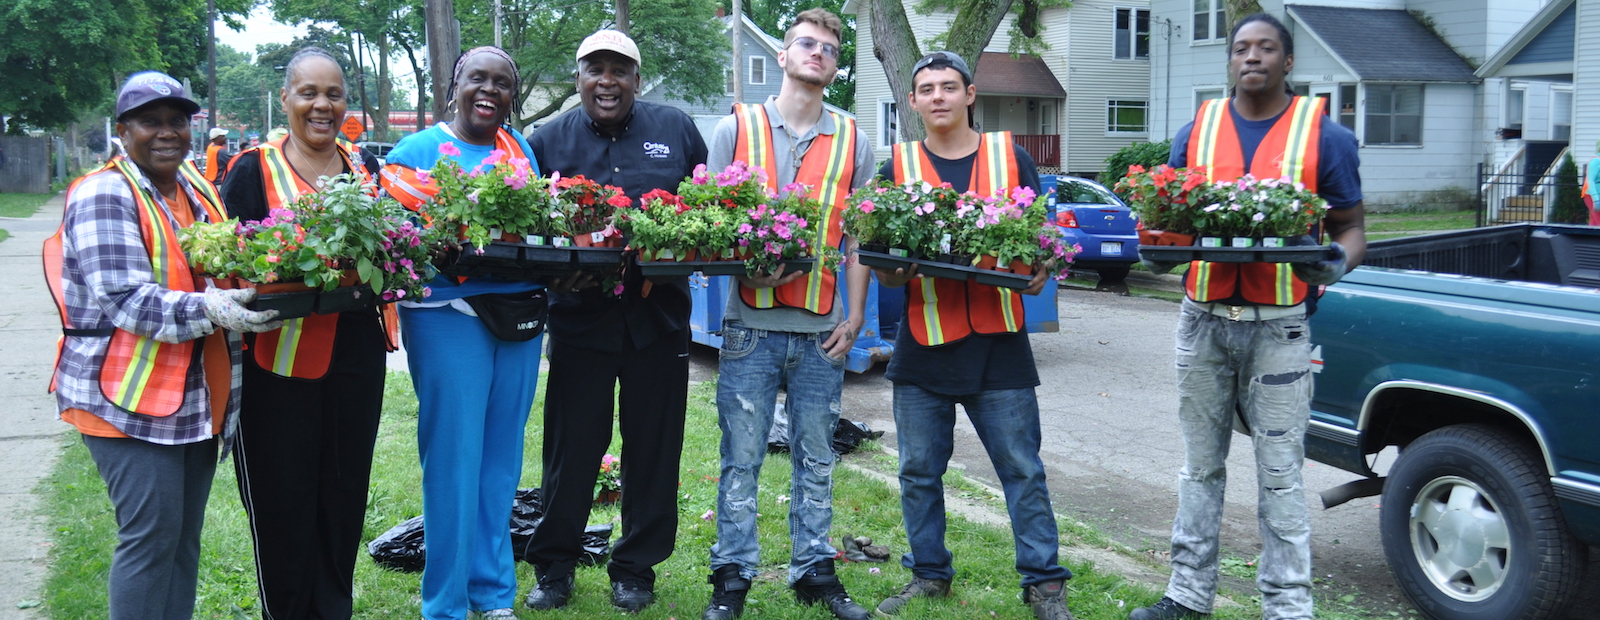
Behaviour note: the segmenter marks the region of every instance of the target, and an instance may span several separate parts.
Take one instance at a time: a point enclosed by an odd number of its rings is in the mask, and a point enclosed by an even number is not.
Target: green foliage
[[[1557,188],[1555,202],[1551,215],[1551,222],[1558,223],[1585,224],[1588,220],[1588,211],[1581,195],[1581,184],[1576,165],[1569,154],[1563,161],[1557,172],[1556,178]]]
[[[1038,54],[1051,48],[1040,38],[1045,29],[1040,13],[1045,9],[1066,9],[1072,6],[1072,0],[1025,0],[1001,3],[996,0],[920,0],[915,8],[919,14],[928,15],[938,11],[956,14],[945,31],[931,38],[925,45],[928,50],[946,49],[957,52],[975,66],[977,55],[987,44],[997,24],[1004,16],[997,11],[1000,4],[1009,4],[1007,13],[1016,15],[1008,31],[1009,43],[1008,52],[1012,54]],[[970,26],[987,25],[987,30]]]
[[[1049,221],[1045,199],[1028,188],[1015,188],[999,196],[981,197],[971,192],[958,194],[947,183],[936,186],[926,181],[896,185],[887,180],[880,179],[854,192],[842,217],[845,232],[865,244],[882,245],[906,250],[913,258],[928,258],[951,254],[964,257],[993,256],[1000,267],[1008,267],[1015,261],[1034,266],[1054,258],[1053,270],[1062,270],[1079,249],[1064,247],[1062,235]]]
[[[571,235],[565,213],[559,208],[549,189],[550,181],[535,174],[526,159],[508,157],[498,150],[472,171],[464,170],[454,158],[461,153],[454,143],[448,142],[440,146],[440,156],[428,176],[439,192],[422,207],[422,212],[430,221],[430,229],[443,232],[461,229],[465,239],[480,248],[500,239],[490,233],[491,229],[518,235],[555,237]]]
[[[26,218],[32,216],[53,195],[49,194],[0,193],[0,217],[19,218]]]
[[[762,30],[781,41],[784,37],[787,28],[798,13],[811,8],[820,8],[830,11],[841,18],[843,25],[838,63],[839,76],[826,88],[825,102],[844,109],[854,111],[856,41],[856,27],[855,16],[841,13],[844,0],[824,0],[817,2],[802,0],[746,0],[741,4],[745,14]],[[731,1],[722,0],[721,4],[725,11],[731,13]]]
[[[1116,182],[1125,176],[1130,166],[1136,165],[1151,168],[1165,164],[1170,160],[1171,140],[1165,140],[1161,142],[1143,142],[1135,143],[1121,149],[1106,159],[1106,167],[1098,180],[1105,185]]]

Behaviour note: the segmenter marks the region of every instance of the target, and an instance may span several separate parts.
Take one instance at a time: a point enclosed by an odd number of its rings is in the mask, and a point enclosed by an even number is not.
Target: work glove
[[[1141,259],[1141,264],[1154,275],[1162,275],[1167,273],[1186,262],[1157,261],[1146,259]]]
[[[273,320],[278,314],[278,310],[254,311],[250,310],[243,305],[256,299],[256,291],[252,289],[230,289],[208,288],[204,293],[205,310],[207,318],[216,326],[228,330],[242,332],[264,332],[274,330],[282,326],[283,322]]]
[[[1347,254],[1343,247],[1335,242],[1330,244],[1333,258],[1313,263],[1292,263],[1292,270],[1299,279],[1310,285],[1329,285],[1335,283],[1347,272]]]

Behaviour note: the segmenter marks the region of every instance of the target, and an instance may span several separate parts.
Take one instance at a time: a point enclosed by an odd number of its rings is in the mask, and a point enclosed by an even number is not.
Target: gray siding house
[[[1498,143],[1505,83],[1485,78],[1473,68],[1495,53],[1541,8],[1540,0],[1262,0],[1262,8],[1285,22],[1295,39],[1295,65],[1288,79],[1298,94],[1327,98],[1330,119],[1351,128],[1359,139],[1363,188],[1369,208],[1427,200],[1428,192],[1449,188],[1472,191],[1478,183],[1477,164],[1494,165],[1503,153]],[[1227,87],[1224,0],[1152,0],[1152,30],[1162,36],[1152,37],[1152,140],[1168,139],[1193,118],[1200,101],[1224,96]]]

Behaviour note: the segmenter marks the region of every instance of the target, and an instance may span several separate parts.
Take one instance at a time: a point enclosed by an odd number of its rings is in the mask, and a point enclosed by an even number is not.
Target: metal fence
[[[1557,176],[1534,173],[1510,172],[1494,173],[1488,166],[1478,164],[1478,200],[1477,227],[1525,222],[1544,223],[1550,222],[1557,198],[1565,188],[1577,193],[1580,189],[1580,183],[1560,183]]]
[[[0,136],[0,193],[49,193],[51,184],[52,168],[51,151],[48,138],[40,137],[26,137]]]

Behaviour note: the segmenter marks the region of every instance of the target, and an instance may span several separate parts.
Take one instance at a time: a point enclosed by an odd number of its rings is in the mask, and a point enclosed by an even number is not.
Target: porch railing
[[[1022,147],[1034,160],[1038,166],[1061,166],[1060,147],[1060,135],[1029,135],[1013,134],[1014,143]]]

